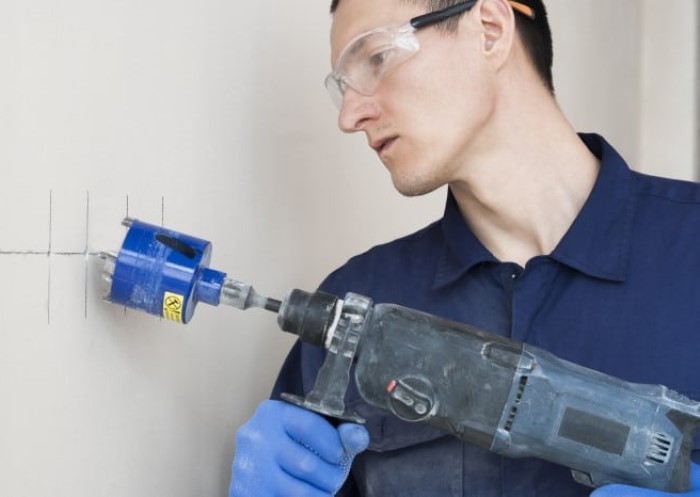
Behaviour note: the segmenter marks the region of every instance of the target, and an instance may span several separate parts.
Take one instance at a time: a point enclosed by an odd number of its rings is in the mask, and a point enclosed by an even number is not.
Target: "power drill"
[[[283,399],[327,416],[362,423],[363,419],[345,408],[344,397],[352,375],[365,402],[386,410],[404,421],[427,423],[463,440],[508,457],[536,457],[569,467],[576,482],[592,487],[620,483],[672,492],[688,491],[690,458],[695,431],[700,422],[700,404],[665,387],[627,382],[561,359],[544,350],[466,325],[398,305],[373,303],[370,298],[350,292],[341,299],[331,294],[294,289],[281,301],[258,294],[251,285],[228,278],[225,273],[209,268],[212,248],[211,242],[128,218],[122,223],[129,229],[118,253],[104,253],[105,300],[183,323],[189,322],[199,301],[215,306],[221,303],[242,309],[256,307],[277,313],[278,326],[303,341],[326,349],[326,356],[311,392],[303,398],[284,393]]]

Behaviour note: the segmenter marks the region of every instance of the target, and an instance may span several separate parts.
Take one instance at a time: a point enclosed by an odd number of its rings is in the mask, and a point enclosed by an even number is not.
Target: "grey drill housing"
[[[689,489],[689,469],[693,438],[700,419],[700,404],[662,386],[630,383],[560,359],[548,352],[469,326],[389,303],[373,305],[369,298],[350,293],[343,300],[322,292],[309,293],[295,289],[282,301],[277,323],[285,331],[298,335],[301,340],[328,349],[313,390],[304,398],[283,394],[284,399],[326,415],[358,422],[364,420],[345,410],[344,398],[355,363],[354,378],[360,394],[367,403],[389,411],[405,421],[426,423],[466,441],[508,457],[536,457],[569,467],[576,482],[593,487],[611,483],[621,483],[679,493]]]

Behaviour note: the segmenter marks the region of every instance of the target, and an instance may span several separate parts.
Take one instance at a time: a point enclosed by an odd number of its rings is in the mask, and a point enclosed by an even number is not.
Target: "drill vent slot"
[[[519,382],[518,388],[504,427],[505,431],[510,432],[515,419],[517,414],[518,408],[523,396],[526,384],[528,380],[528,376],[521,376]]]
[[[673,446],[672,439],[667,434],[661,433],[655,433],[652,437],[651,444],[646,456],[647,461],[658,464],[666,464],[669,460]]]

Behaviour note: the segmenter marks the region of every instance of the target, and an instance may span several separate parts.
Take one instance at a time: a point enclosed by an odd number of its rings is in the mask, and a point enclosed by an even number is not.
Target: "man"
[[[635,382],[663,384],[695,398],[700,398],[700,375],[694,375],[700,314],[700,286],[694,282],[700,268],[700,186],[691,183],[653,178],[632,172],[613,148],[597,135],[578,135],[556,105],[551,78],[551,39],[545,9],[540,0],[483,0],[463,2],[444,0],[334,0],[331,45],[333,71],[325,82],[339,105],[339,127],[347,133],[362,132],[389,172],[397,190],[410,197],[450,185],[444,218],[414,234],[357,256],[327,278],[321,289],[343,296],[348,290],[371,297],[376,302],[390,302],[420,309],[544,348],[563,358]],[[586,496],[592,490],[574,482],[567,468],[533,459],[506,459],[422,425],[408,424],[363,403],[354,387],[347,395],[348,407],[367,419],[366,429],[349,423],[336,428],[316,414],[276,401],[266,401],[239,431],[230,496],[332,496],[344,482],[350,459],[356,455],[350,475],[337,495],[382,497],[509,496]],[[314,347],[297,344],[289,355],[273,393],[275,399],[282,392],[305,394],[311,389],[324,353]],[[660,496],[664,493],[609,485],[595,491],[594,496]],[[700,473],[693,468],[691,495],[700,495]]]

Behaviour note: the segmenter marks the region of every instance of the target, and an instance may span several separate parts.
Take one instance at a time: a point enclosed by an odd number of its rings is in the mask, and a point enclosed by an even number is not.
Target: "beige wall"
[[[125,213],[214,241],[213,266],[276,297],[295,286],[309,288],[354,253],[422,226],[441,214],[444,193],[408,200],[394,193],[387,175],[361,136],[343,136],[335,127],[335,113],[320,83],[328,70],[328,18],[326,2],[314,0],[239,3],[222,0],[64,0],[3,0],[0,4],[0,269],[0,468],[0,495],[72,497],[225,495],[235,430],[265,395],[292,340],[278,332],[270,314],[201,307],[186,328],[104,304],[99,299],[99,269],[94,252],[119,248],[124,232],[119,223]],[[600,130],[640,169],[682,177],[694,176],[697,145],[698,6],[694,0],[549,0],[556,41],[556,80],[560,102],[579,130]]]
[[[698,69],[698,22],[700,8],[695,0],[619,0],[595,3],[595,9],[592,1],[557,0],[548,2],[555,39],[555,78],[561,105],[579,130],[600,130],[617,146],[634,168],[648,173],[690,179],[697,177],[698,171]]]
[[[641,92],[641,105],[642,111],[639,130],[640,169],[659,175],[697,179],[700,172],[700,41],[700,7],[697,1],[671,2],[660,0],[648,0],[643,3],[642,18],[642,44],[640,52]]]

